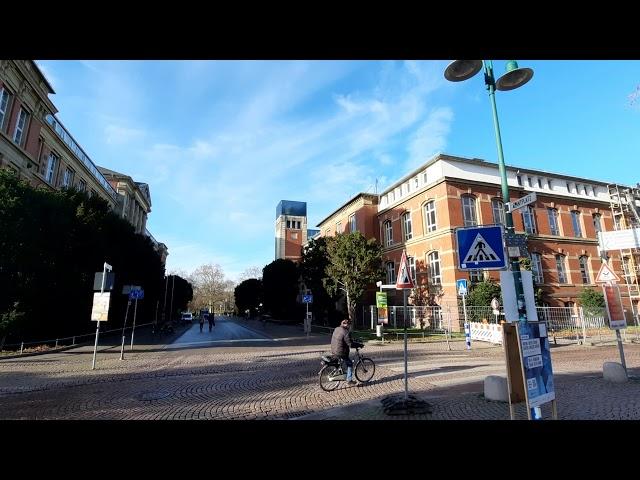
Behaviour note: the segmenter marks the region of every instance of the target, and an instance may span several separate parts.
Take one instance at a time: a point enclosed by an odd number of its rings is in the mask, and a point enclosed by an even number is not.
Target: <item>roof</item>
[[[375,200],[375,204],[377,204],[380,195],[361,192],[348,200],[343,204],[322,220],[315,225],[318,227],[340,211],[361,197],[368,198],[372,200]]]

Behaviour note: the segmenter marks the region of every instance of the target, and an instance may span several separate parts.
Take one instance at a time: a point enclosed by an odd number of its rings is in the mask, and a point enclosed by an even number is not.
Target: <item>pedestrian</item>
[[[209,331],[210,333],[215,325],[215,317],[213,313],[211,313],[208,315]]]
[[[200,331],[201,333],[203,332],[204,320],[204,314],[203,314],[201,315],[200,316],[199,323],[200,327]]]

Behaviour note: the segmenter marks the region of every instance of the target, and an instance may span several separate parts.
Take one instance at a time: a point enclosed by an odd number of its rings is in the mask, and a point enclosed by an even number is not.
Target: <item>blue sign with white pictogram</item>
[[[459,266],[460,270],[491,269],[506,269],[506,257],[503,242],[503,227],[499,226],[468,227],[456,229],[456,235]]]
[[[465,279],[458,279],[457,281],[456,279],[456,284],[458,295],[467,295],[467,280]]]
[[[313,301],[313,296],[310,294],[305,294],[307,295],[303,295],[303,303],[312,303]]]
[[[139,299],[143,299],[144,297],[144,290],[142,289],[131,289],[129,293],[129,299],[132,300]]]

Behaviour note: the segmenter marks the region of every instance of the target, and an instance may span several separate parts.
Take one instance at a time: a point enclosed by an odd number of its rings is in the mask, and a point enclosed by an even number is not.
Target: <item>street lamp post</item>
[[[506,209],[510,199],[500,131],[495,96],[495,90],[506,91],[515,89],[525,84],[533,77],[533,70],[529,68],[519,68],[515,60],[508,61],[506,65],[506,73],[496,81],[493,72],[493,62],[489,60],[456,60],[448,65],[444,74],[446,79],[453,82],[465,81],[475,75],[484,68],[484,79],[491,105],[497,146],[503,203],[505,207],[505,219],[507,236],[514,237],[514,225],[511,209]],[[527,320],[525,299],[518,257],[509,256],[510,268],[513,273],[517,303],[519,322],[526,324]],[[531,408],[533,419],[541,419],[541,411],[539,407]]]
[[[506,230],[509,236],[514,235],[514,224],[511,210],[506,210],[507,205],[510,201],[508,184],[495,97],[495,90],[506,91],[516,89],[529,81],[533,76],[533,70],[529,68],[518,68],[517,62],[513,60],[507,62],[505,74],[496,81],[493,72],[493,62],[482,60],[457,60],[448,65],[445,71],[445,78],[450,81],[455,82],[463,81],[474,76],[480,69],[484,69],[484,78],[486,87],[488,91],[492,110],[497,146],[503,203],[505,207],[505,216]],[[509,260],[514,279],[519,317],[520,322],[527,322],[525,299],[521,279],[520,266],[518,257],[510,257]]]

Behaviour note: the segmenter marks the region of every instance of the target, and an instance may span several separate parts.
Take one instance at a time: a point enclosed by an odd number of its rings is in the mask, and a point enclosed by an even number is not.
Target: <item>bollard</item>
[[[23,352],[23,350],[24,342],[21,342],[20,353],[21,356]]]
[[[54,348],[58,348],[58,339],[56,339],[55,346]]]
[[[72,340],[72,345],[75,345],[76,344],[75,339],[75,335]]]
[[[471,349],[470,327],[470,324],[468,322],[464,324],[465,336],[466,349],[468,350]]]

